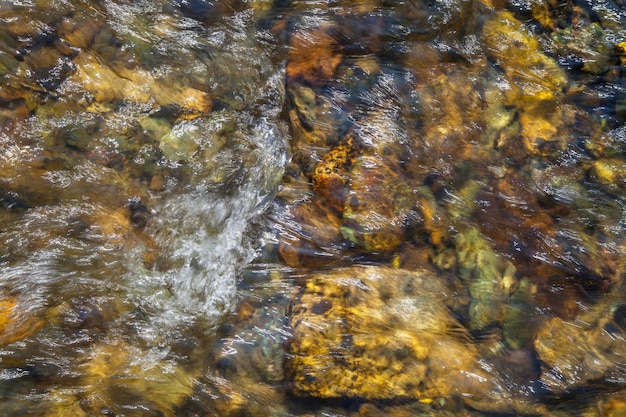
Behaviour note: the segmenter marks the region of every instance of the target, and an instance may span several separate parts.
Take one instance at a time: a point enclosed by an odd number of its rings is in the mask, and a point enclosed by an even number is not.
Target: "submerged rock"
[[[156,415],[171,417],[176,415],[175,409],[193,392],[193,382],[200,372],[179,367],[173,368],[174,363],[160,362],[164,355],[160,352],[151,352],[131,345],[121,340],[115,340],[108,343],[104,343],[94,346],[80,362],[77,371],[81,375],[82,389],[73,392],[60,389],[52,389],[48,396],[50,403],[45,417],[73,416],[80,417],[100,414],[121,413],[129,416]]]
[[[535,308],[533,301],[533,296],[537,290],[527,278],[520,280],[519,284],[510,297],[510,299],[506,306],[506,309],[502,324],[502,336],[507,345],[513,349],[519,349],[531,346],[538,331],[542,324],[542,319],[541,315]]]
[[[517,20],[510,12],[500,11],[484,23],[483,30],[486,55],[503,71],[506,83],[503,91],[503,105],[516,109],[520,126],[520,132],[526,148],[533,155],[549,155],[564,148],[569,138],[562,131],[572,119],[572,110],[560,105],[563,93],[568,84],[567,76],[555,60],[544,53],[538,40],[523,23]]]
[[[287,209],[286,213],[281,215],[280,222],[281,229],[279,233],[279,253],[284,262],[291,267],[308,266],[318,266],[327,265],[334,260],[340,259],[345,245],[341,232],[341,221],[334,212],[327,207],[317,202],[303,202]]]
[[[18,298],[3,295],[0,301],[0,346],[12,343],[33,335],[37,333],[45,324],[44,319],[28,311],[28,308],[24,306],[25,302],[20,302]]]
[[[456,236],[456,248],[458,255],[459,276],[467,287],[471,298],[469,309],[470,330],[480,330],[495,325],[501,324],[504,317],[509,294],[515,283],[515,268],[513,264],[493,249],[488,241],[480,235],[479,229],[473,228]]]
[[[141,68],[112,68],[101,63],[96,57],[86,54],[80,54],[74,61],[77,71],[75,77],[69,81],[79,83],[85,90],[92,95],[94,100],[99,103],[114,101],[128,101],[140,104],[155,104],[159,106],[176,105],[193,112],[200,113],[207,113],[211,111],[212,102],[207,93],[172,80],[158,78],[153,76],[151,72]]]
[[[303,28],[295,32],[291,37],[291,47],[286,71],[289,78],[295,80],[301,80],[311,84],[316,84],[327,80],[332,77],[341,61],[343,56],[342,48],[330,32],[331,25],[326,24],[319,24],[315,27]],[[310,59],[314,56],[317,59]]]
[[[515,407],[509,394],[504,390],[497,372],[481,358],[468,333],[446,307],[445,300],[450,289],[440,278],[426,271],[411,271],[371,266],[356,266],[313,273],[305,277],[301,294],[291,309],[291,327],[293,331],[285,366],[287,377],[292,381],[294,394],[300,397],[312,397],[324,399],[339,399],[345,397],[378,400],[408,399],[427,402],[442,398],[457,398],[483,411],[503,411]]]
[[[350,171],[359,154],[357,141],[353,135],[347,135],[332,149],[328,153],[324,154],[321,161],[316,165],[312,180],[313,184],[313,190],[333,209],[340,215],[343,213],[347,198],[350,191],[349,186],[349,181],[351,176]]]
[[[388,253],[399,247],[406,239],[407,225],[411,216],[411,211],[415,205],[413,192],[405,179],[401,177],[401,169],[391,161],[383,157],[373,156],[363,156],[357,159],[351,172],[349,195],[344,205],[342,232],[343,236],[366,251]]]
[[[297,83],[293,83],[288,90],[289,96],[291,97],[291,101],[303,127],[308,130],[312,130],[317,119],[316,110],[316,98],[315,91],[304,85]]]
[[[590,178],[612,189],[622,189],[626,188],[626,161],[616,158],[607,159],[601,159],[594,161],[589,171]]]
[[[591,386],[605,386],[623,389],[626,384],[623,370],[626,348],[626,329],[620,321],[618,312],[624,309],[624,304],[612,305],[604,299],[576,318],[567,320],[557,317],[552,318],[544,324],[537,335],[534,345],[542,365],[541,381],[548,390],[556,394],[563,394],[579,388]],[[623,300],[623,295],[615,294],[618,298]]]
[[[596,75],[606,72],[610,64],[612,57],[612,49],[609,43],[605,32],[600,24],[595,22],[585,26],[580,24],[572,26],[553,32],[551,36],[553,42],[561,61],[562,61],[574,70],[579,68],[583,71]]]
[[[497,11],[495,15],[486,21],[483,28],[483,33],[487,55],[496,62],[504,72],[512,88],[508,93],[509,103],[516,106],[522,105],[529,101],[538,101],[553,100],[558,97],[567,84],[567,78],[564,72],[555,61],[542,52],[538,39],[509,11]]]

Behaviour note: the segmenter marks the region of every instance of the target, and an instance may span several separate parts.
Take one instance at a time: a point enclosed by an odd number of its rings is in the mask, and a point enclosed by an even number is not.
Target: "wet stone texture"
[[[2,2],[0,11],[0,412],[66,416],[107,415],[222,416],[485,416],[616,417],[626,414],[626,301],[624,297],[626,177],[625,13],[622,1],[489,0],[367,1],[169,1]],[[240,266],[253,256],[241,240],[240,208],[229,204],[250,178],[259,162],[267,163],[246,200],[255,211],[276,197],[266,213],[247,231],[262,244],[258,260],[240,277],[224,265],[230,260]],[[237,306],[220,299],[218,312],[195,309],[166,331],[150,321],[175,317],[170,302],[188,288],[201,300],[221,289],[222,280],[238,281]],[[289,138],[291,159],[262,152],[273,139]],[[210,247],[201,244],[229,225],[238,229]],[[184,240],[175,254],[163,252],[177,239]],[[202,319],[212,313],[221,319],[203,328]],[[231,246],[203,264],[222,242]],[[173,203],[196,196],[191,208]],[[205,274],[209,278],[194,288],[194,279]]]
[[[398,248],[406,238],[406,232],[415,204],[413,192],[400,176],[401,169],[386,158],[375,156],[371,157],[363,156],[355,162],[350,183],[349,196],[346,200],[343,212],[343,221],[342,233],[345,238],[360,246],[366,251],[388,253]]]
[[[534,346],[542,362],[541,382],[553,393],[563,394],[599,380],[604,380],[616,385],[625,384],[624,365],[626,361],[626,328],[624,318],[625,307],[623,294],[624,286],[622,282],[609,296],[572,320],[567,320],[557,317],[551,318],[541,327],[534,341]]]
[[[515,404],[500,387],[498,373],[491,373],[470,341],[469,331],[463,328],[447,307],[445,297],[450,290],[443,281],[427,271],[410,271],[383,267],[363,266],[322,271],[307,276],[301,292],[291,308],[290,320],[293,336],[289,344],[285,367],[296,395],[328,399],[347,397],[374,400],[410,399],[428,402],[441,398],[467,397],[469,403],[483,410],[498,411],[515,408]]]
[[[1,355],[0,414],[29,414],[51,417],[100,415],[155,416],[190,415],[178,410],[191,395],[206,366],[204,356],[213,336],[207,315],[226,315],[230,306],[226,296],[217,308],[191,307],[192,303],[216,300],[228,285],[234,287],[244,224],[257,208],[255,200],[273,189],[282,172],[282,162],[255,153],[284,140],[276,116],[282,104],[282,72],[269,65],[268,50],[255,43],[255,9],[261,14],[261,1],[247,11],[232,2],[126,2],[6,2],[0,5],[0,335]],[[201,283],[196,290],[188,286],[207,271],[200,259],[220,245],[205,242],[223,230],[231,210],[244,217],[228,234],[229,253],[219,258],[221,280],[214,291]],[[192,259],[185,248],[194,232],[203,234],[193,249],[201,254]],[[191,280],[182,279],[184,262],[195,270]],[[232,197],[251,181],[251,195]],[[263,124],[247,113],[251,106],[263,115]],[[250,206],[235,209],[228,203],[242,200]],[[185,205],[193,189],[203,196]],[[266,373],[282,376],[280,363]],[[283,145],[271,154],[282,160]],[[267,170],[254,168],[258,162],[268,163]],[[174,299],[185,300],[177,311]],[[177,279],[185,288],[172,289]],[[177,247],[184,255],[175,260]],[[266,107],[258,111],[257,99]],[[191,207],[195,215],[182,214]],[[194,311],[183,319],[185,309]],[[255,141],[268,141],[261,147]]]
[[[312,29],[304,25],[312,9],[303,8],[288,32],[292,49],[286,77],[293,158],[273,211],[280,259],[303,275],[288,317],[293,333],[285,363],[287,380],[298,399],[340,400],[350,398],[366,402],[359,415],[377,411],[374,402],[408,398],[415,404],[439,404],[444,411],[452,410],[455,397],[465,412],[505,412],[522,415],[567,415],[555,397],[606,388],[608,395],[578,402],[569,409],[578,415],[595,415],[595,410],[610,416],[622,407],[622,331],[612,314],[624,301],[618,290],[623,282],[623,132],[616,78],[623,76],[622,57],[624,13],[612,5],[585,6],[540,0],[522,3],[496,1],[404,4],[366,16],[377,7],[368,3],[328,14],[322,6]],[[302,56],[316,52],[321,60],[304,65]],[[384,266],[344,266],[373,262]]]

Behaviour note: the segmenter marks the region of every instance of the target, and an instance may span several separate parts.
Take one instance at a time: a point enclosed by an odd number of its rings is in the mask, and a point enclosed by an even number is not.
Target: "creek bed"
[[[626,87],[626,11],[621,3],[475,0],[387,2],[233,0],[84,1],[4,1],[0,15],[0,414],[55,416],[332,416],[421,415],[619,416],[626,412],[626,289],[624,274],[626,199]]]

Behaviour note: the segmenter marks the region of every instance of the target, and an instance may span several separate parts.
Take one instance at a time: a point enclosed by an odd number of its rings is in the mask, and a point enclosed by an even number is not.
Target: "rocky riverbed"
[[[0,413],[54,416],[381,416],[618,416],[626,413],[626,289],[625,285],[626,93],[626,11],[621,1],[581,2],[472,0],[395,2],[382,1],[115,1],[77,2],[4,2],[0,12]]]

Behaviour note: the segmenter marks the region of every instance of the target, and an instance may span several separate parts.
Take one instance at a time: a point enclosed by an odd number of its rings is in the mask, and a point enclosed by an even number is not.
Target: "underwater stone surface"
[[[446,298],[452,289],[429,271],[414,271],[374,266],[356,266],[316,272],[305,276],[301,291],[291,308],[290,323],[293,333],[288,348],[285,365],[287,374],[293,385],[293,393],[299,396],[322,398],[337,398],[348,397],[375,400],[410,399],[428,402],[438,398],[468,398],[468,402],[482,410],[502,410],[515,408],[509,394],[499,386],[500,379],[481,358],[479,351],[473,345],[468,331],[459,323],[446,306]]]

